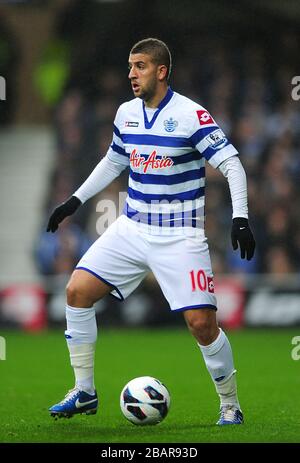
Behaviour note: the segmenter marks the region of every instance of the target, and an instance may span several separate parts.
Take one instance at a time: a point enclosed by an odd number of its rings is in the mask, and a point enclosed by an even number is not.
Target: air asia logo
[[[205,110],[198,110],[197,113],[200,125],[214,124],[215,123],[213,119],[209,113]]]
[[[156,154],[157,154],[155,150],[149,155],[148,159],[147,159],[139,154],[135,148],[131,153],[130,158],[130,163],[133,168],[140,168],[142,165],[143,171],[143,173],[146,173],[149,168],[156,169],[161,169],[169,167],[173,165],[174,163],[172,159],[170,157],[164,156],[158,159],[156,158]]]

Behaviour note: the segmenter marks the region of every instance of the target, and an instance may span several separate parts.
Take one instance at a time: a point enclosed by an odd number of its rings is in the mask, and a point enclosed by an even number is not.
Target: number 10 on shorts
[[[203,291],[207,291],[213,293],[214,293],[214,288],[213,277],[211,276],[207,276],[204,270],[201,269],[197,271],[193,270],[189,272],[191,281],[192,290],[193,292],[198,290]]]

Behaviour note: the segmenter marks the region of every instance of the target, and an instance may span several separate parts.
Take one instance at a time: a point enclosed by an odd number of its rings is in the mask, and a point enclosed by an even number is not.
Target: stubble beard
[[[152,100],[156,93],[156,81],[152,81],[148,86],[148,87],[143,90],[141,90],[141,93],[139,97],[146,103]]]

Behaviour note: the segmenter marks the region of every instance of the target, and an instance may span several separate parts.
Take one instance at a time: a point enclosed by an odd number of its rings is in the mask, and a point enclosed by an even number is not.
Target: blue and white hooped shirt
[[[215,168],[226,159],[238,153],[206,109],[200,105],[168,88],[166,96],[160,103],[151,120],[148,119],[143,100],[136,98],[123,104],[118,109],[114,123],[114,130],[112,143],[107,153],[108,159],[130,167],[127,197],[123,213],[133,220],[151,228],[151,232],[160,234],[163,230],[168,234],[181,234],[185,228],[196,228],[204,230],[205,172],[205,159]]]

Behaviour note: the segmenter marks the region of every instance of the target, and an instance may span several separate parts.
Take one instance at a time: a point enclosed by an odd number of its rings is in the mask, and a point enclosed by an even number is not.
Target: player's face
[[[151,100],[155,95],[157,90],[157,86],[160,80],[161,68],[162,67],[152,62],[150,55],[141,53],[135,54],[129,54],[129,74],[128,76],[131,82],[132,89],[135,96],[141,98],[146,101]]]

